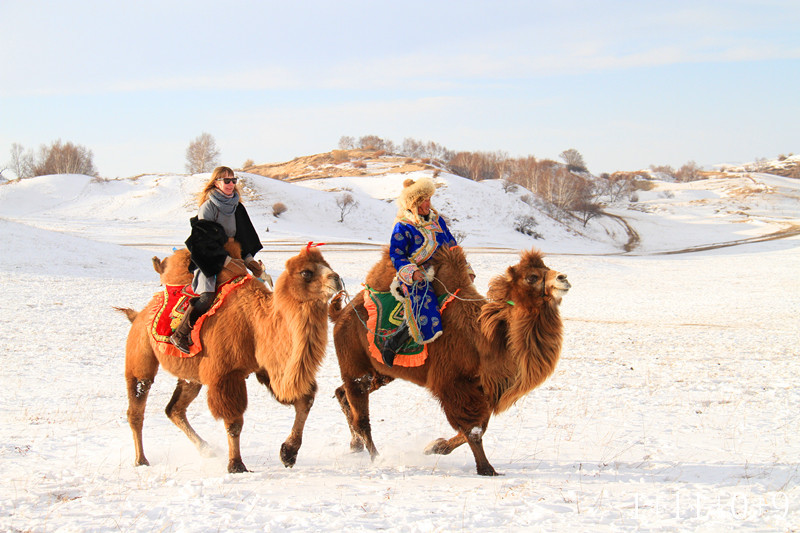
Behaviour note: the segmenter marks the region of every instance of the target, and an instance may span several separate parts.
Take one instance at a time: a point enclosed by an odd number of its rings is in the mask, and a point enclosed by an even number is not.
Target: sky
[[[204,131],[213,135],[221,152],[220,163],[239,168],[249,158],[259,165],[336,149],[342,136],[376,135],[399,144],[406,138],[436,142],[454,151],[502,151],[513,157],[557,158],[565,149],[576,148],[594,174],[663,165],[740,163],[799,151],[800,106],[795,88],[800,85],[800,7],[796,1],[684,1],[662,2],[586,1],[338,2],[152,1],[133,2],[4,0],[0,5],[0,169],[10,161],[12,143],[35,150],[58,139],[90,148],[99,174],[108,178],[185,171],[187,145]]]

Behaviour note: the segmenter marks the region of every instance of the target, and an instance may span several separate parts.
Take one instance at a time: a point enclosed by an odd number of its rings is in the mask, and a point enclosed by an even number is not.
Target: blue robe
[[[414,272],[422,270],[425,275],[424,263],[430,259],[438,248],[443,245],[450,247],[458,245],[447,227],[446,222],[432,209],[427,221],[407,210],[404,217],[398,219],[393,230],[390,243],[390,258],[397,272],[396,278],[398,291],[402,293],[406,320],[415,343],[424,344],[433,341],[442,333],[441,316],[437,306],[437,297],[430,282],[425,280],[415,283],[413,279]]]

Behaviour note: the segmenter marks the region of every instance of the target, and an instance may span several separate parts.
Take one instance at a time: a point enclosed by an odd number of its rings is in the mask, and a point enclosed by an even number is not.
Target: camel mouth
[[[333,272],[328,278],[325,287],[328,294],[328,299],[344,290],[344,286],[339,275]]]
[[[563,281],[558,284],[554,285],[553,289],[554,295],[562,296],[568,292],[572,288],[571,284],[567,281]]]

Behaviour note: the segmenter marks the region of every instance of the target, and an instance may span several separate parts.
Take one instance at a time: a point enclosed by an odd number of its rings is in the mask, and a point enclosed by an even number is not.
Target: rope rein
[[[495,302],[501,302],[512,306],[516,305],[514,301],[508,300],[495,299],[486,297],[478,298],[464,298],[449,290],[445,283],[439,278],[434,275],[433,279],[439,282],[442,286],[446,294],[452,298],[465,302],[484,302],[488,301]],[[361,323],[370,334],[384,338],[390,337],[392,334],[384,334],[370,329],[360,315],[358,311],[354,309],[356,315]],[[345,288],[338,293],[343,294],[342,299],[345,307],[353,300]],[[542,291],[541,295],[543,299],[547,299],[546,288],[546,274],[542,278]],[[430,283],[425,283],[425,291],[422,295],[423,300],[426,296],[430,288]],[[372,291],[374,290],[365,284],[366,290]],[[412,294],[414,294],[417,283],[412,288]],[[414,318],[419,320],[420,311]],[[546,272],[551,269],[545,268]],[[344,286],[344,279],[341,284]]]

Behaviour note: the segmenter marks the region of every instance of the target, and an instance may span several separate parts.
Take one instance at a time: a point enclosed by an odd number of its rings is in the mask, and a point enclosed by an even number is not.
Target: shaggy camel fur
[[[498,475],[485,455],[482,442],[491,414],[501,412],[545,380],[553,371],[558,360],[562,342],[562,326],[558,307],[562,297],[570,287],[565,275],[547,268],[539,251],[525,251],[519,263],[508,268],[505,274],[492,279],[486,300],[477,292],[469,278],[465,255],[460,248],[447,249],[442,246],[431,259],[435,269],[434,289],[437,295],[460,290],[456,299],[450,302],[442,315],[443,335],[428,346],[428,358],[423,366],[412,368],[398,366],[388,367],[369,355],[363,290],[343,310],[337,297],[331,305],[329,315],[335,323],[333,335],[343,383],[335,392],[351,430],[351,450],[359,451],[366,447],[373,459],[379,454],[372,439],[369,417],[369,394],[396,378],[407,380],[428,389],[440,403],[448,422],[459,432],[452,439],[436,439],[426,447],[425,453],[447,454],[466,442],[474,455],[478,475]],[[378,290],[386,290],[394,274],[387,251],[369,273],[366,284]]]
[[[284,466],[293,467],[302,441],[303,428],[317,390],[315,376],[324,356],[327,343],[327,310],[329,298],[343,288],[339,277],[329,266],[318,249],[309,246],[285,263],[285,270],[277,280],[274,294],[259,280],[251,278],[230,294],[224,304],[207,319],[200,334],[203,350],[192,358],[180,358],[162,354],[148,330],[158,303],[155,297],[141,313],[121,308],[133,323],[127,341],[125,374],[129,401],[128,420],[133,433],[136,465],[147,465],[142,444],[142,427],[148,393],[160,365],[178,378],[178,384],[165,413],[189,438],[202,453],[209,445],[193,430],[186,417],[186,410],[204,384],[208,386],[208,405],[213,417],[223,419],[228,437],[229,453],[228,471],[232,473],[248,471],[241,459],[239,443],[247,397],[245,378],[254,371],[259,381],[267,387],[278,401],[295,407],[295,421],[289,436],[281,447],[280,455]],[[181,258],[173,258],[177,265]]]

